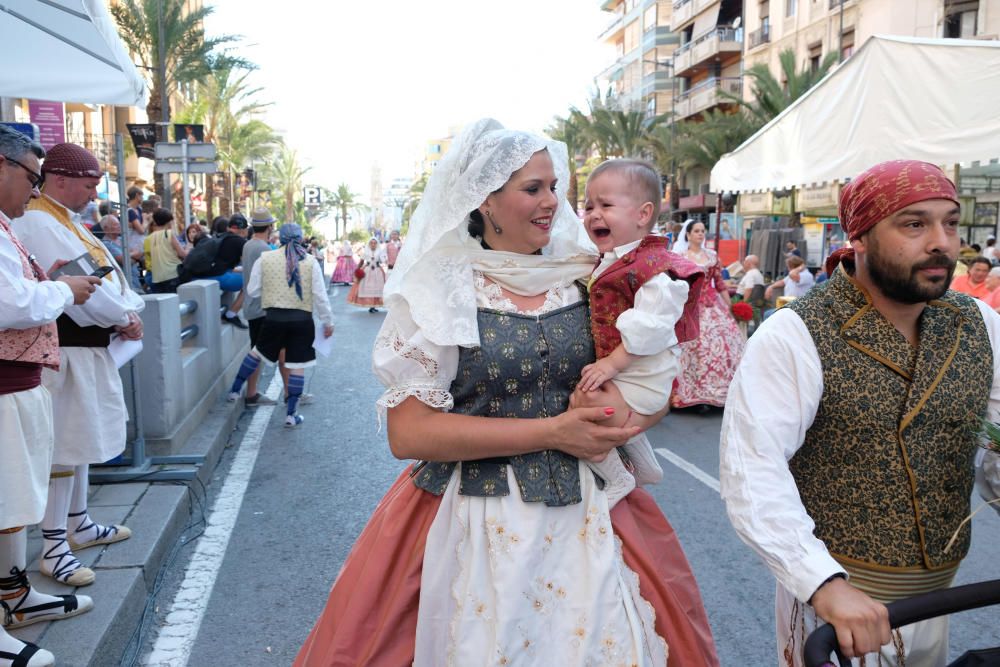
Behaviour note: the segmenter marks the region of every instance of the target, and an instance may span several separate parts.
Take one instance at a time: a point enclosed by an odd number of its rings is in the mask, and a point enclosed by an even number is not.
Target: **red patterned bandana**
[[[77,178],[90,177],[102,177],[102,172],[100,164],[91,152],[80,146],[70,143],[62,143],[54,146],[47,153],[41,168],[42,172]]]
[[[893,160],[878,164],[863,172],[841,190],[839,205],[840,223],[850,240],[856,240],[882,220],[911,204],[932,199],[946,199],[959,204],[955,187],[939,167],[926,162],[911,160]],[[854,253],[852,248],[846,246],[831,255],[825,265],[829,275],[843,259],[853,263]]]

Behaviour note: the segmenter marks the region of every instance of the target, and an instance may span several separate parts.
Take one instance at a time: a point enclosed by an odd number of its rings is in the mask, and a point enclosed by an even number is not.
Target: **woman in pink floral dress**
[[[700,297],[700,335],[696,340],[681,344],[681,371],[677,378],[671,400],[672,407],[688,407],[697,405],[722,407],[725,403],[728,388],[744,350],[745,340],[732,314],[728,289],[722,278],[721,269],[717,254],[704,246],[706,227],[702,222],[688,220],[681,231],[673,250],[705,268],[707,280]]]

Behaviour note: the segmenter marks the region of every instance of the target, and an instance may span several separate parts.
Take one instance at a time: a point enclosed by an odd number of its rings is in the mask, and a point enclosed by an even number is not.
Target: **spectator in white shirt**
[[[765,283],[763,275],[759,269],[759,258],[755,255],[748,255],[743,261],[744,275],[738,284],[737,291],[745,301],[750,299],[753,288],[758,285],[764,285]]]
[[[799,297],[805,294],[814,284],[814,278],[806,267],[803,259],[796,255],[790,255],[786,260],[786,265],[789,273],[783,278],[773,282],[765,291],[765,298],[769,300],[772,298],[773,290],[784,286],[784,296],[793,297]]]

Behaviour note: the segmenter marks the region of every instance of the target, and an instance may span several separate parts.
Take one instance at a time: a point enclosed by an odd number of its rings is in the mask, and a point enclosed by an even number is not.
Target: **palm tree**
[[[716,108],[705,113],[701,121],[687,121],[678,123],[674,143],[674,157],[679,166],[686,169],[699,167],[710,171],[723,155],[737,148],[759,128],[759,123],[747,113],[742,111],[731,113]]]
[[[265,133],[261,127],[262,123],[241,129],[241,125],[271,104],[254,99],[262,88],[250,88],[247,81],[250,71],[238,69],[228,64],[212,70],[207,77],[196,84],[194,101],[177,114],[178,122],[198,123],[204,125],[204,138],[206,142],[215,143],[224,165],[229,155],[244,153],[258,153],[262,150],[268,155],[273,152],[273,144],[277,141],[269,127]],[[228,171],[241,169],[252,159],[261,159],[255,155],[251,155],[240,162],[230,159],[228,163],[229,170],[222,169],[228,176]],[[214,213],[214,187],[208,187],[206,193],[207,217],[211,219]],[[234,150],[230,145],[233,136],[238,133],[242,136],[244,145]],[[251,140],[261,142],[263,148],[255,151],[252,144],[246,144]]]
[[[282,217],[283,221],[293,221],[296,217],[295,203],[302,189],[302,179],[312,168],[301,166],[298,160],[297,152],[283,144],[273,160],[265,165],[261,172],[261,177],[266,184],[265,189],[280,192],[284,200],[284,212]]]
[[[253,163],[266,163],[272,159],[281,146],[281,139],[268,124],[256,117],[228,129],[228,135],[220,136],[219,159],[221,170],[224,175],[226,186],[230,187],[232,181],[231,174],[239,172]],[[220,212],[228,215],[233,207],[231,199],[220,203]],[[222,203],[230,205],[224,209]]]
[[[408,232],[410,221],[414,212],[421,201],[429,178],[429,172],[424,172],[417,180],[412,183],[407,193],[402,213],[401,234],[405,236]]]
[[[203,20],[213,12],[213,7],[206,5],[190,9],[187,0],[122,0],[109,7],[117,25],[119,34],[133,56],[138,59],[149,80],[150,94],[146,110],[149,123],[157,123],[170,113],[162,108],[163,88],[167,99],[176,92],[181,84],[191,83],[208,77],[215,67],[230,66],[251,67],[249,62],[221,51],[220,48],[237,40],[237,36],[225,35],[208,38],[204,33]],[[159,74],[161,66],[159,53],[164,53],[162,82]],[[157,180],[157,192],[162,195],[162,184]]]
[[[209,4],[190,9],[187,0],[122,0],[109,8],[118,27],[120,36],[130,51],[140,62],[150,80],[150,96],[146,110],[150,123],[162,120],[160,80],[156,74],[160,67],[160,29],[162,24],[164,63],[164,83],[168,96],[176,92],[179,84],[194,82],[209,75],[213,68],[220,65],[237,65],[249,68],[250,64],[243,59],[219,51],[220,47],[238,40],[237,36],[225,35],[209,38],[205,36],[203,22],[214,10]]]
[[[589,149],[591,142],[588,133],[589,122],[586,116],[573,106],[566,118],[556,117],[552,125],[547,129],[547,133],[554,139],[566,143],[569,161],[569,180],[567,198],[575,212],[579,201],[579,188],[577,172],[577,156],[580,156]]]
[[[752,79],[752,99],[747,100],[722,90],[722,96],[746,109],[760,128],[779,114],[823,78],[837,61],[837,54],[832,52],[828,54],[815,70],[806,63],[801,71],[797,70],[794,50],[786,49],[779,54],[781,81],[776,78],[765,63],[758,63],[747,70],[745,74]]]
[[[347,231],[348,210],[358,207],[361,203],[359,200],[360,195],[352,192],[348,184],[341,182],[335,191],[331,193],[330,201],[332,206],[340,210],[340,215],[339,219],[343,222],[345,235]],[[341,238],[339,230],[339,221],[336,228],[338,238]]]
[[[647,118],[645,113],[637,110],[625,110],[597,108],[592,110],[588,132],[602,159],[610,157],[644,157],[648,143],[649,132],[666,119],[662,116]]]

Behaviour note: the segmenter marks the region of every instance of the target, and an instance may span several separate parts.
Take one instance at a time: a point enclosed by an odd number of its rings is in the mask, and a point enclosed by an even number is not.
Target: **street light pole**
[[[158,12],[157,21],[158,36],[157,40],[158,54],[158,74],[161,103],[161,121],[163,129],[162,141],[169,142],[169,123],[170,117],[165,68],[166,53],[162,10],[163,0],[158,0],[157,7]],[[170,173],[163,173],[163,207],[168,210],[172,210],[172,194],[170,185]]]
[[[667,69],[671,78],[671,106],[670,129],[669,144],[668,149],[670,156],[670,172],[669,176],[670,190],[670,196],[668,199],[668,218],[672,221],[674,212],[673,209],[673,197],[676,184],[676,159],[675,155],[676,113],[677,79],[674,64],[675,66],[673,55],[669,61],[649,60],[643,60],[643,62]]]

